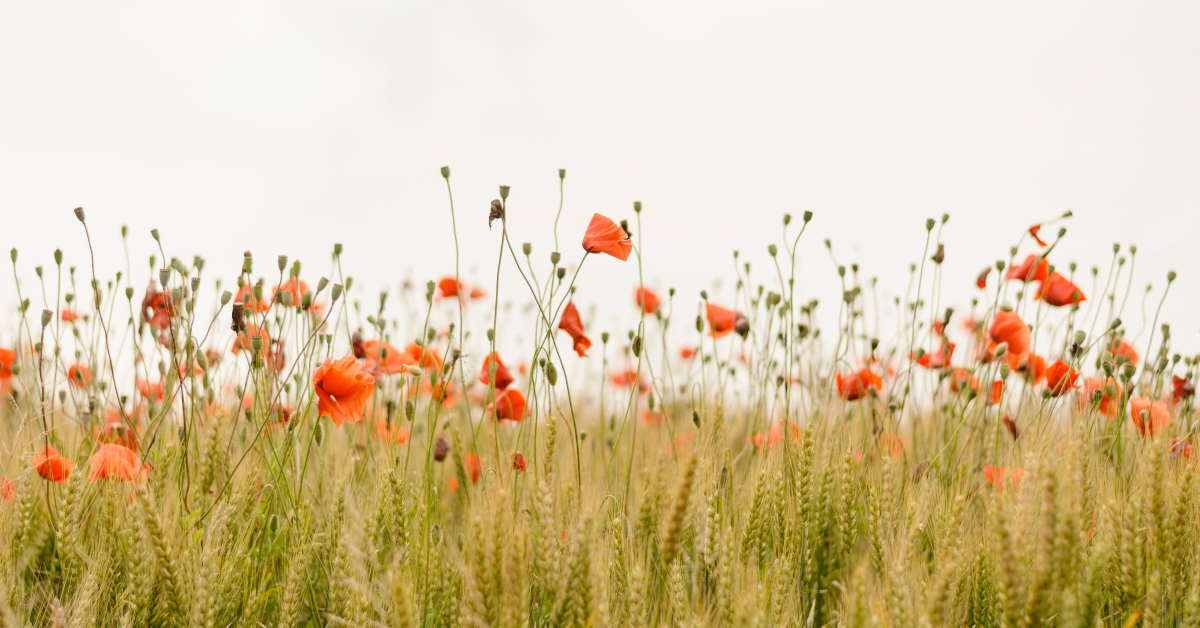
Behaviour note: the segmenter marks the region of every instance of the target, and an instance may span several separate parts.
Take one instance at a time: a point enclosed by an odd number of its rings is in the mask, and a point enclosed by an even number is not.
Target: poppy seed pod
[[[748,334],[750,330],[750,325],[748,319],[743,315],[739,313],[735,319],[734,328],[735,333],[745,338]]]
[[[85,223],[85,215],[84,211],[82,207],[77,207],[73,210],[76,217],[81,223]]]
[[[287,266],[288,258],[286,255],[279,255],[277,259],[277,265],[280,272],[283,272]]]
[[[807,210],[803,213],[802,218],[804,223],[807,223],[811,221],[813,217],[813,211]]]
[[[435,461],[440,462],[444,461],[447,456],[450,452],[450,445],[447,439],[443,435],[439,435],[436,440],[434,448],[433,457]]]
[[[783,216],[783,223],[784,227],[789,226],[792,220],[792,215],[789,213],[784,213]]]
[[[444,179],[448,179],[450,176],[450,166],[442,166],[440,169],[440,174]]]
[[[495,220],[499,220],[503,221],[505,216],[504,204],[498,199],[494,199],[491,201],[488,219],[489,229]]]
[[[506,185],[499,185],[499,192],[501,199],[506,201],[509,195],[510,190],[510,186]]]
[[[251,251],[244,251],[243,257],[242,274],[248,274],[252,272],[253,263],[253,259]]]
[[[54,252],[54,258],[56,265],[61,265],[63,257],[62,249],[56,249]]]
[[[566,169],[564,169],[560,168],[559,170],[558,168],[558,176],[560,180],[561,180],[565,179],[566,173]]]
[[[642,210],[642,202],[640,201],[634,201],[633,205],[633,209],[636,213],[640,213]]]
[[[341,297],[343,290],[342,284],[334,284],[334,285],[331,291],[331,300],[335,302]]]
[[[931,231],[934,227],[936,225],[936,221],[932,218],[928,218],[925,223],[926,230]]]
[[[46,327],[53,318],[53,312],[47,309],[44,309],[41,316],[41,325],[43,328]]]
[[[336,257],[340,256],[343,251],[343,243],[335,243],[333,250],[333,256]]]
[[[528,242],[522,243],[522,250],[524,255],[529,256],[532,251],[532,244]]]

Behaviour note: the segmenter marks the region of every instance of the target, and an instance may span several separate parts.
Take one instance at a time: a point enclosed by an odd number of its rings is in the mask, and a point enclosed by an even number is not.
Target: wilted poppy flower
[[[579,357],[586,357],[587,350],[592,344],[589,338],[584,334],[583,325],[577,309],[573,302],[568,302],[561,315],[559,324],[559,328],[569,334],[573,340],[573,347]]]
[[[1075,305],[1087,299],[1080,289],[1072,282],[1064,276],[1057,272],[1053,272],[1046,279],[1042,281],[1038,290],[1035,295],[1035,299],[1041,299],[1050,305],[1056,306]]]
[[[469,452],[464,457],[464,463],[465,469],[472,483],[477,483],[481,475],[481,466],[479,456],[473,452]]]
[[[1013,279],[1026,282],[1035,281],[1041,281],[1047,278],[1050,274],[1049,267],[1049,263],[1043,256],[1036,254],[1030,254],[1022,264],[1010,267],[1006,275],[1006,279]]]
[[[1079,394],[1079,401],[1081,406],[1094,405],[1102,415],[1112,418],[1117,412],[1117,403],[1121,397],[1123,390],[1122,386],[1114,378],[1088,377],[1084,379],[1082,388]]]
[[[15,485],[11,480],[6,477],[0,476],[0,501],[5,502],[10,502],[14,500],[16,495]]]
[[[1152,400],[1146,397],[1132,397],[1130,401],[1130,415],[1137,431],[1143,436],[1149,435],[1151,436],[1171,423],[1171,412],[1167,402],[1159,400]]]
[[[171,321],[176,314],[169,295],[165,292],[159,290],[151,283],[146,292],[141,307],[141,313],[143,320],[152,326],[162,330],[171,327]]]
[[[1031,333],[1028,327],[1020,317],[1015,312],[1004,310],[997,312],[993,320],[989,333],[991,340],[997,343],[1006,343],[1008,352],[1019,355],[1023,355],[1029,351],[1031,340]]]
[[[1110,354],[1118,358],[1123,358],[1132,364],[1136,365],[1139,361],[1139,356],[1137,351],[1132,345],[1122,338],[1115,338],[1109,345],[1108,350]]]
[[[872,388],[881,392],[883,381],[881,377],[869,369],[864,368],[856,372],[848,373],[836,373],[835,382],[838,395],[848,401],[854,401],[865,397]]]
[[[56,483],[65,484],[73,468],[73,462],[62,456],[53,446],[47,445],[31,460],[32,466],[42,478]]]
[[[1050,395],[1055,396],[1060,396],[1075,388],[1079,373],[1062,360],[1058,360],[1046,368],[1046,382]]]
[[[639,286],[635,291],[635,304],[642,309],[645,314],[652,315],[657,311],[660,305],[660,300],[655,292],[643,286]]]
[[[505,389],[497,395],[495,401],[491,407],[493,409],[498,420],[510,420],[519,422],[524,418],[526,407],[526,401],[522,393],[518,389]]]
[[[436,439],[433,454],[434,461],[441,462],[444,460],[450,451],[450,443],[443,435],[439,435]]]
[[[1195,386],[1190,379],[1176,376],[1172,376],[1172,399],[1177,402],[1195,395]]]
[[[164,389],[162,381],[152,382],[139,378],[136,381],[136,388],[143,398],[162,401],[164,397]]]
[[[983,269],[977,276],[975,283],[976,287],[981,290],[986,288],[987,284],[987,279],[991,271],[991,267],[990,266]]]
[[[80,315],[74,311],[68,308],[63,308],[60,313],[60,317],[63,322],[73,323],[79,319]]]
[[[1019,430],[1014,420],[1007,415],[1004,415],[1000,420],[1009,434],[1014,441],[1019,438]]]
[[[439,280],[437,284],[440,298],[449,298],[458,296],[464,287],[464,285],[454,277],[447,276]]]
[[[390,344],[377,340],[367,340],[360,343],[357,350],[361,351],[363,359],[367,362],[366,366],[368,370],[381,374],[394,374],[402,372],[410,365],[414,365],[417,363],[407,351],[402,351]]]
[[[396,421],[392,421],[382,418],[375,421],[374,426],[374,432],[381,441],[388,444],[403,444],[407,443],[410,435],[410,429]]]
[[[494,383],[495,388],[501,390],[505,389],[515,380],[497,353],[493,352],[486,357],[483,363],[479,377],[479,381],[486,385],[491,385]]]
[[[87,388],[92,382],[92,375],[90,370],[86,365],[78,364],[72,364],[67,371],[67,378],[70,384],[79,388]]]
[[[605,253],[623,261],[627,260],[632,249],[632,244],[628,235],[622,227],[603,215],[597,213],[593,215],[582,242],[583,248],[590,253]]]
[[[1042,226],[1041,224],[1035,224],[1029,228],[1029,233],[1039,246],[1044,247],[1048,246],[1048,243],[1041,239],[1039,235],[1040,230]]]
[[[142,474],[142,465],[136,452],[119,444],[111,443],[105,443],[87,460],[91,470],[88,477],[88,482],[93,482],[98,479],[111,479],[124,482],[136,482]]]
[[[234,298],[234,303],[241,303],[245,311],[260,313],[265,312],[269,309],[269,304],[254,297],[254,288],[249,284],[242,284]]]
[[[706,303],[706,318],[710,328],[709,334],[714,338],[722,338],[735,330],[739,317],[745,318],[740,313],[711,303]]]
[[[520,452],[513,452],[511,456],[511,465],[513,470],[517,472],[525,472],[527,469],[527,464],[525,456]]]
[[[356,423],[362,420],[365,406],[374,391],[375,379],[364,371],[361,364],[351,355],[335,360],[326,360],[313,375],[313,385],[318,398],[318,411],[321,416],[328,416],[338,427],[344,422]]]
[[[995,488],[999,490],[1005,488],[1005,484],[1010,484],[1014,488],[1019,486],[1024,473],[1024,469],[1017,467],[1007,467],[985,466],[983,469],[983,474],[986,480]]]

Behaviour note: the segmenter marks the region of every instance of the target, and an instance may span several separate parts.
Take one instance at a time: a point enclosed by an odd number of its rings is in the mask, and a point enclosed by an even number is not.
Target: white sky
[[[279,252],[304,259],[315,280],[334,241],[345,242],[347,267],[365,287],[380,288],[408,274],[423,280],[453,270],[449,223],[439,166],[452,165],[464,247],[481,280],[493,265],[497,234],[486,229],[487,206],[498,183],[513,185],[509,214],[516,241],[533,240],[538,260],[545,260],[557,195],[556,168],[568,168],[562,249],[575,260],[581,231],[593,211],[628,218],[631,200],[643,200],[648,281],[691,298],[717,275],[727,277],[718,297],[731,293],[730,250],[743,249],[766,279],[766,241],[776,238],[781,212],[816,211],[810,238],[801,246],[806,276],[800,290],[834,307],[838,292],[820,239],[832,236],[841,261],[857,260],[887,288],[903,291],[907,264],[920,252],[924,218],[948,212],[946,298],[966,301],[978,270],[1005,253],[1026,226],[1072,208],[1077,213],[1056,261],[1107,265],[1113,241],[1140,244],[1137,277],[1160,288],[1170,267],[1181,273],[1166,311],[1181,348],[1200,349],[1200,222],[1196,218],[1200,197],[1200,4],[1193,2],[947,2],[738,2],[734,3],[562,2],[203,2],[6,3],[0,13],[0,246],[19,246],[27,268],[61,246],[75,263],[83,262],[82,238],[70,210],[83,204],[98,237],[101,266],[116,270],[119,223],[129,223],[139,252],[149,250],[148,228],[158,226],[172,255],[204,254],[213,269],[232,273],[249,247],[267,268]],[[637,271],[607,258],[585,266],[580,300],[627,308]],[[0,301],[11,303],[11,284],[4,281]]]

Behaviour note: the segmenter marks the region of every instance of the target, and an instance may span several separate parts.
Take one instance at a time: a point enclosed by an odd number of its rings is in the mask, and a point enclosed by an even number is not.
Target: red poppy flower
[[[992,341],[998,343],[1007,343],[1007,352],[1023,355],[1029,351],[1031,339],[1031,333],[1028,327],[1016,313],[1011,311],[1001,310],[995,316],[989,332]]]
[[[471,287],[469,294],[469,298],[473,300],[478,300],[486,297],[487,293],[482,288],[476,287]]]
[[[406,350],[411,363],[428,370],[440,371],[444,365],[444,361],[439,351],[435,348],[422,345],[414,342],[407,345]]]
[[[689,360],[693,358],[696,352],[694,348],[690,347],[684,347],[679,350],[680,357],[684,360]]]
[[[1130,401],[1130,416],[1139,434],[1143,436],[1149,435],[1151,436],[1171,423],[1172,418],[1170,409],[1166,401],[1152,400],[1146,397],[1132,397]]]
[[[234,299],[234,303],[241,303],[245,311],[261,313],[266,312],[269,308],[269,303],[267,303],[255,298],[252,285],[247,284],[243,284],[239,289]]]
[[[616,387],[627,388],[633,387],[636,383],[640,392],[644,393],[649,391],[650,387],[649,383],[639,376],[638,371],[634,369],[627,369],[627,370],[616,372],[609,378]]]
[[[872,388],[881,392],[883,382],[881,377],[869,369],[864,368],[856,372],[848,373],[836,373],[835,382],[838,395],[848,401],[854,401],[867,396]]]
[[[921,366],[930,369],[940,369],[949,366],[951,358],[956,346],[953,342],[944,342],[937,352],[928,352],[921,354],[918,358],[916,352],[911,357]]]
[[[14,500],[16,495],[15,485],[11,480],[6,477],[0,476],[0,501],[5,502],[10,502]]]
[[[1049,393],[1053,396],[1060,396],[1075,388],[1079,373],[1062,360],[1058,360],[1046,368],[1046,381]]]
[[[62,456],[53,446],[47,445],[31,460],[32,466],[42,478],[56,483],[65,484],[73,468],[73,462]]]
[[[1041,239],[1039,235],[1040,230],[1042,226],[1041,224],[1035,224],[1029,228],[1029,233],[1037,243],[1040,246],[1044,248],[1048,246],[1048,243]]]
[[[495,388],[501,390],[505,389],[515,380],[497,353],[493,352],[486,357],[483,363],[479,377],[479,381],[486,385],[494,385]]]
[[[1082,388],[1079,394],[1079,406],[1086,406],[1094,404],[1098,411],[1103,415],[1112,418],[1117,412],[1117,402],[1122,397],[1123,388],[1115,378],[1088,377],[1084,379]]]
[[[1042,299],[1048,304],[1055,306],[1075,305],[1087,299],[1080,289],[1072,282],[1064,276],[1057,272],[1053,272],[1046,279],[1042,281],[1035,295],[1035,299]]]
[[[62,321],[70,323],[77,321],[80,317],[80,315],[74,311],[68,308],[63,308],[60,313],[60,317]]]
[[[16,362],[17,356],[15,350],[7,348],[0,348],[0,379],[7,379],[13,377],[14,374],[12,368]]]
[[[408,351],[402,351],[390,344],[375,339],[363,341],[359,344],[358,349],[366,363],[366,369],[374,373],[385,374],[394,374],[402,372],[409,366],[417,363]]]
[[[465,286],[454,277],[447,276],[439,280],[437,285],[439,290],[440,298],[449,298],[458,296]]]
[[[141,313],[143,320],[152,326],[159,329],[168,329],[171,325],[171,321],[176,314],[169,295],[165,292],[159,290],[151,283],[146,292],[141,307]]]
[[[985,478],[995,489],[999,490],[1005,488],[1006,483],[1011,484],[1012,488],[1018,488],[1024,473],[1024,469],[1017,467],[1005,467],[985,466],[983,469],[983,474]]]
[[[582,242],[583,248],[590,253],[605,253],[623,261],[627,260],[632,249],[632,244],[628,235],[622,227],[603,215],[597,213],[593,215]]]
[[[736,311],[719,306],[711,303],[706,303],[706,318],[710,328],[709,334],[714,338],[720,338],[725,336],[734,331],[740,314]]]
[[[525,472],[527,469],[527,463],[524,455],[520,452],[513,452],[511,456],[511,461],[512,469],[517,472]]]
[[[477,483],[481,475],[481,466],[479,456],[473,452],[469,452],[464,457],[464,465],[467,472],[472,483]]]
[[[526,401],[522,393],[518,390],[514,388],[504,390],[497,395],[492,407],[498,420],[510,420],[518,422],[524,418],[526,409]]]
[[[986,267],[978,274],[975,283],[976,287],[981,290],[986,288],[987,284],[987,279],[991,271],[991,267]]]
[[[397,422],[382,418],[375,421],[374,426],[374,431],[378,438],[386,444],[403,444],[407,443],[410,436],[410,429]]]
[[[86,365],[78,364],[72,364],[67,371],[67,378],[70,384],[78,388],[87,388],[92,382],[92,375],[90,370]]]
[[[583,326],[578,311],[573,302],[568,302],[562,313],[559,324],[559,328],[569,334],[573,340],[573,347],[579,357],[586,357],[587,351],[592,344],[590,340],[584,333]]]
[[[134,482],[139,480],[143,471],[141,462],[136,452],[119,444],[111,443],[105,443],[89,458],[88,463],[91,468],[88,478],[89,483],[101,479],[111,479],[124,482]]]
[[[352,355],[336,360],[326,360],[313,375],[313,385],[318,398],[318,411],[320,416],[328,416],[338,427],[344,422],[356,423],[363,419],[363,411],[373,392],[375,384],[374,378],[363,370],[362,366]]]
[[[1113,340],[1108,349],[1110,354],[1116,357],[1125,359],[1132,364],[1137,365],[1139,361],[1139,355],[1132,345],[1122,338],[1118,338]]]
[[[775,448],[783,443],[784,439],[784,421],[781,419],[775,421],[767,432],[756,432],[750,441],[759,449],[768,448]],[[799,441],[802,437],[802,433],[798,425],[793,422],[788,422],[788,435],[792,441]]]
[[[1036,254],[1030,254],[1022,264],[1010,267],[1006,275],[1006,279],[1025,281],[1023,282],[1036,281],[1042,281],[1050,274],[1049,267],[1049,263],[1043,256]]]
[[[1045,373],[1047,366],[1045,359],[1040,355],[1033,353],[1029,353],[1024,355],[1016,354],[1007,354],[1006,358],[1011,369],[1015,372],[1021,373],[1029,384],[1037,384],[1045,377]]]
[[[1172,376],[1172,398],[1177,402],[1195,395],[1195,386],[1190,379],[1176,376]]]
[[[660,300],[655,292],[643,286],[639,286],[635,291],[635,304],[642,309],[645,314],[652,315],[657,311],[660,305]]]

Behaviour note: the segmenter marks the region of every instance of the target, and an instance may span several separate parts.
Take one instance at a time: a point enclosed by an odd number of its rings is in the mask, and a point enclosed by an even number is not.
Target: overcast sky
[[[148,229],[158,227],[172,255],[204,254],[213,269],[232,273],[249,247],[268,265],[279,252],[302,258],[319,275],[334,241],[346,244],[346,265],[362,285],[380,288],[409,274],[424,281],[453,270],[449,219],[439,166],[451,165],[466,260],[482,280],[493,266],[497,234],[487,230],[485,212],[498,184],[511,184],[510,219],[516,241],[533,241],[540,260],[550,249],[559,167],[568,169],[562,234],[564,255],[577,259],[579,237],[592,211],[629,218],[631,201],[643,200],[648,282],[692,299],[717,276],[727,277],[716,298],[732,295],[730,250],[742,249],[766,280],[766,242],[778,237],[780,214],[810,209],[817,215],[801,248],[805,294],[836,302],[834,275],[820,240],[830,236],[841,261],[858,261],[890,291],[903,291],[907,264],[920,254],[924,218],[949,212],[945,299],[965,302],[978,269],[1006,254],[1026,226],[1073,208],[1076,214],[1055,261],[1107,265],[1113,242],[1138,243],[1137,282],[1160,288],[1168,268],[1181,273],[1166,312],[1182,345],[1200,350],[1200,219],[1200,39],[1200,4],[1193,2],[761,2],[477,2],[168,2],[6,3],[0,16],[0,246],[19,246],[27,263],[47,262],[56,246],[81,263],[81,236],[70,210],[83,204],[96,231],[100,264],[116,270],[119,224],[129,223],[136,252],[149,251]],[[598,258],[585,266],[580,299],[626,309],[637,274],[633,266]],[[4,281],[0,300],[11,302],[11,285]]]

